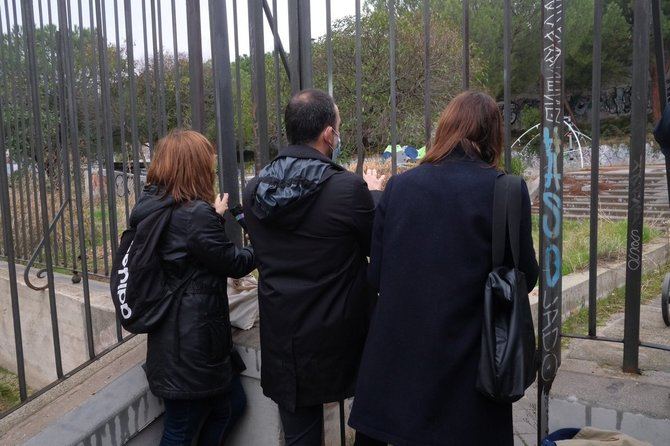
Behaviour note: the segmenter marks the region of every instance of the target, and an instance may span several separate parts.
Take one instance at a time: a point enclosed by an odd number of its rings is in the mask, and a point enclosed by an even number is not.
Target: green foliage
[[[535,107],[531,107],[527,105],[523,107],[520,113],[520,118],[521,126],[524,131],[540,123],[541,119],[541,113],[539,109]]]
[[[565,219],[563,223],[563,260],[562,273],[566,275],[587,268],[589,263],[590,227],[589,219],[579,220]],[[616,221],[601,219],[599,223],[598,232],[598,245],[597,256],[600,261],[622,260],[625,255],[627,236],[627,220]],[[642,241],[646,243],[662,234],[660,230],[656,228],[644,226]],[[538,234],[539,217],[533,215],[533,233]],[[536,252],[538,252],[539,241],[536,235],[534,239]]]
[[[18,383],[16,375],[0,367],[0,413],[1,413],[11,408],[20,402]]]

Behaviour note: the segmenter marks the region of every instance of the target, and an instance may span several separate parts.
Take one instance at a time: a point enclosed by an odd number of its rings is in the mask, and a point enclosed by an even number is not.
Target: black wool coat
[[[512,405],[492,402],[477,392],[475,385],[480,349],[485,282],[492,265],[492,211],[494,184],[499,172],[480,161],[469,157],[459,149],[440,164],[422,165],[389,181],[378,208],[374,225],[371,256],[370,279],[379,292],[360,368],[350,425],[368,435],[395,445],[513,445]],[[522,204],[520,270],[525,273],[529,289],[534,287],[539,273],[532,242],[530,199],[524,182]]]
[[[291,146],[282,150],[279,156],[247,185],[244,195],[245,220],[259,263],[259,295],[261,351],[261,382],[264,393],[286,410],[340,400],[353,395],[358,367],[368,327],[373,295],[367,287],[366,274],[374,212],[373,198],[362,178],[349,172],[309,146]]]
[[[170,399],[199,399],[223,393],[228,391],[233,372],[231,356],[232,342],[227,293],[227,277],[239,278],[251,272],[255,266],[253,251],[249,248],[238,249],[227,237],[224,230],[224,221],[209,203],[198,200],[177,205],[173,211],[169,226],[161,237],[159,254],[166,272],[168,284],[172,286],[188,277],[182,291],[171,305],[169,311],[157,329],[148,334],[146,372],[151,391],[157,396]],[[131,214],[130,225],[134,225],[162,204],[163,199],[156,189],[148,188]]]

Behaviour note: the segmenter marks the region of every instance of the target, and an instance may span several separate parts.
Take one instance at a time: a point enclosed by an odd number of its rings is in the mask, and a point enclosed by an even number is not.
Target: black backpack
[[[155,211],[139,222],[137,227],[131,227],[123,232],[114,260],[110,281],[110,288],[117,315],[124,329],[134,334],[151,332],[162,320],[181,289],[193,273],[187,274],[183,280],[173,288],[167,282],[158,251],[158,245],[164,231],[170,222],[173,206],[168,206]]]
[[[476,385],[477,390],[494,401],[509,403],[519,400],[536,377],[535,342],[535,334],[528,296],[527,286],[524,273],[519,270],[519,234],[521,211],[521,180],[518,176],[503,175],[496,178],[494,197],[493,224],[493,269],[486,281],[480,357]],[[513,262],[513,267],[504,265],[507,236],[508,234]]]

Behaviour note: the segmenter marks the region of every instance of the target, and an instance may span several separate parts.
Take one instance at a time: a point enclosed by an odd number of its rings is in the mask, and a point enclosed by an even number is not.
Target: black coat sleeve
[[[371,259],[368,271],[368,281],[370,285],[375,291],[379,291],[381,267],[383,252],[383,234],[387,208],[394,178],[392,176],[388,182],[384,191],[379,199],[379,202],[376,208],[372,234],[370,255]]]
[[[357,178],[357,181],[352,182],[353,190],[351,196],[352,197],[350,207],[351,223],[357,238],[365,254],[369,256],[370,250],[370,245],[372,230],[375,214],[375,202],[372,194],[369,190],[366,183],[361,178]]]
[[[520,237],[520,250],[519,269],[525,274],[528,291],[532,290],[536,285],[538,278],[539,269],[533,243],[532,234],[531,205],[530,199],[526,182],[522,180],[521,185],[522,203],[519,239]]]
[[[203,202],[199,202],[194,205],[189,224],[187,237],[187,249],[189,254],[200,263],[212,272],[234,278],[240,278],[250,273],[255,267],[255,257],[251,248],[238,249],[227,237],[225,231],[225,220],[217,214],[212,206]]]

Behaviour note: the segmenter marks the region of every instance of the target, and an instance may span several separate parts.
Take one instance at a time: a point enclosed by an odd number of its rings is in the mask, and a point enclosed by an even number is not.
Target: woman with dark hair
[[[468,91],[453,99],[441,115],[433,143],[421,166],[390,179],[377,209],[373,233],[369,279],[379,294],[361,364],[350,422],[352,427],[379,442],[360,441],[356,444],[431,445],[513,445],[512,405],[497,403],[480,394],[475,388],[480,352],[485,283],[492,268],[492,220],[494,187],[497,177],[503,174],[498,168],[502,150],[502,120],[496,102],[486,94]],[[520,270],[525,273],[529,290],[535,286],[538,272],[531,234],[531,207],[527,187],[523,182],[520,236]]]
[[[225,235],[223,214],[227,207],[227,196],[214,198],[215,150],[211,143],[200,133],[188,130],[175,130],[159,141],[147,177],[147,185],[130,218],[130,226],[134,227],[155,212],[172,206],[171,221],[161,236],[159,254],[167,277],[166,286],[175,289],[177,283],[180,291],[156,330],[148,334],[146,372],[151,391],[165,401],[164,429],[161,446],[190,445],[200,426],[199,445],[221,445],[235,415],[231,410],[231,399],[244,401],[238,377],[234,380],[231,330],[227,294],[227,277],[240,278],[252,271],[256,264],[251,248],[238,249]]]

